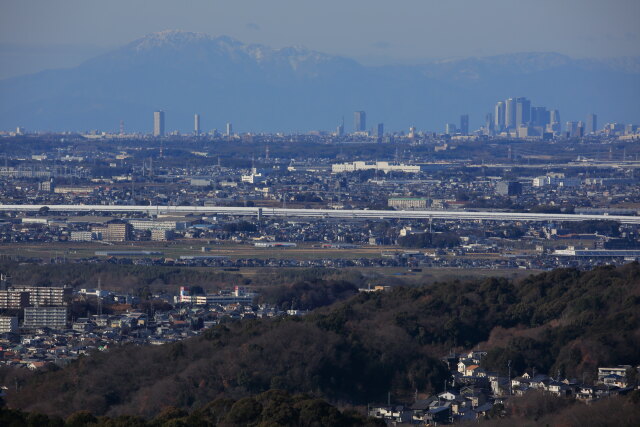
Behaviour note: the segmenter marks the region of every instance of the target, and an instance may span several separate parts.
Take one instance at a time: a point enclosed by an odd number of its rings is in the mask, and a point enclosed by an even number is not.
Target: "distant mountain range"
[[[366,110],[369,128],[383,121],[387,129],[398,130],[414,126],[422,130],[442,131],[446,122],[458,123],[460,114],[470,114],[472,128],[479,127],[498,100],[519,96],[529,97],[534,105],[560,109],[562,120],[585,120],[587,113],[598,113],[600,121],[640,122],[640,58],[621,58],[607,61],[576,59],[554,53],[521,53],[489,57],[434,61],[425,65],[365,66],[353,60],[296,47],[276,49],[254,44],[244,44],[231,38],[179,31],[166,31],[148,35],[110,52],[93,58],[74,68],[50,70],[0,81],[0,129],[7,130],[22,126],[30,130],[96,130],[115,131],[123,119],[127,131],[150,132],[152,125],[152,111],[159,109],[165,110],[167,130],[191,131],[194,113],[201,114],[202,130],[223,129],[225,122],[232,122],[237,131],[306,131],[316,129],[334,130],[344,115],[347,132],[353,128],[353,110]]]

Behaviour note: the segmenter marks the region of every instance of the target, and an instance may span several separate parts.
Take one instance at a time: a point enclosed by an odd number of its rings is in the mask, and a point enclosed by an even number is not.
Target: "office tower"
[[[337,126],[336,131],[336,135],[340,137],[343,136],[344,136],[344,124],[341,124]]]
[[[195,114],[194,117],[194,134],[197,136],[201,135],[200,134],[200,116],[199,114]]]
[[[505,127],[505,102],[500,101],[495,105],[494,118],[495,128],[496,132],[501,132]]]
[[[548,110],[544,107],[531,107],[531,125],[536,126],[545,127],[550,121],[550,115]]]
[[[522,186],[519,182],[515,181],[500,181],[496,186],[496,193],[503,196],[513,196],[522,194]]]
[[[576,137],[578,132],[578,122],[573,121],[569,121],[567,122],[566,123],[566,131],[568,136],[571,137]]]
[[[232,126],[232,125],[229,121],[226,125],[226,136],[231,136],[233,131]]]
[[[557,133],[561,132],[562,128],[560,120],[560,115],[559,110],[555,109],[550,111],[550,127],[552,131]]]
[[[456,130],[456,125],[452,123],[447,123],[445,127],[445,133],[449,135],[452,135],[456,133],[457,129]]]
[[[516,101],[514,98],[510,98],[505,101],[505,129],[514,129],[516,126]]]
[[[523,97],[516,99],[516,116],[515,120],[516,128],[520,127],[522,125],[527,125],[530,121],[531,108],[530,101]]]
[[[628,124],[624,126],[624,134],[627,135],[631,135],[637,132],[638,126],[633,124]]]
[[[468,114],[465,114],[460,116],[460,131],[462,135],[468,135],[469,133],[469,118]]]
[[[354,126],[355,132],[362,132],[366,131],[366,113],[363,111],[358,111],[354,112]]]
[[[593,113],[587,116],[586,126],[585,133],[589,134],[590,133],[595,133],[597,129],[597,115]]]
[[[485,126],[487,131],[489,135],[493,135],[495,132],[494,122],[494,118],[492,114],[491,113],[487,113],[485,117]]]
[[[165,132],[165,116],[164,111],[155,111],[154,114],[154,121],[153,136],[157,137],[161,137],[164,136]]]
[[[384,133],[384,124],[382,123],[378,123],[376,131],[376,137],[381,138],[383,137]]]

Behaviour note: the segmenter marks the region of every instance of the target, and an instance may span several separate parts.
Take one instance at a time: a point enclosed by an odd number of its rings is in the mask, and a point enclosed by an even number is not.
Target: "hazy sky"
[[[168,29],[176,29],[232,36],[244,42],[261,43],[275,47],[298,45],[325,52],[353,57],[365,63],[418,62],[431,58],[481,56],[515,52],[552,51],[580,57],[640,56],[640,0],[312,0],[37,0],[0,0],[0,78],[40,70],[74,65],[89,57],[152,32]]]

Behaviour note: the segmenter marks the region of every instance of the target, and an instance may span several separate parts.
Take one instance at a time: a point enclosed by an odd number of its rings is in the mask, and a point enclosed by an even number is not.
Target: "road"
[[[493,220],[549,222],[599,220],[611,220],[626,224],[640,224],[640,216],[555,214],[479,211],[438,210],[348,210],[314,209],[268,208],[250,207],[188,206],[138,206],[116,205],[0,205],[0,211],[11,212],[31,212],[38,211],[44,207],[48,207],[50,212],[96,212],[121,213],[178,214],[197,213],[215,215],[252,216],[307,217],[312,218],[338,218],[353,219],[360,218],[383,219],[437,219],[460,220]]]

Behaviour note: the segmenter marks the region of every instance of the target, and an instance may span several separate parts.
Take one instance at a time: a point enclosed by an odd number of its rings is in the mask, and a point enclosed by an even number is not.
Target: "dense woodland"
[[[362,293],[320,309],[302,318],[286,318],[230,322],[213,327],[199,337],[164,346],[135,347],[127,346],[81,358],[64,369],[53,369],[32,374],[19,369],[0,371],[0,384],[18,384],[20,392],[8,394],[8,407],[66,417],[80,410],[88,410],[97,416],[136,415],[153,418],[166,405],[193,411],[217,399],[241,399],[273,389],[280,389],[292,394],[304,393],[339,405],[384,402],[389,391],[393,400],[410,402],[414,391],[439,392],[448,375],[447,366],[438,359],[454,347],[461,350],[478,346],[489,351],[484,365],[489,370],[506,371],[506,361],[511,359],[514,375],[535,367],[536,372],[580,378],[594,376],[598,366],[613,364],[640,364],[640,264],[632,263],[619,268],[604,267],[585,272],[571,269],[561,269],[529,277],[517,282],[494,278],[472,282],[437,283],[425,286],[397,287],[387,292]]]
[[[291,395],[281,390],[270,390],[263,393],[238,400],[220,398],[190,412],[172,406],[164,407],[154,418],[146,419],[138,416],[124,415],[115,417],[97,416],[88,411],[78,411],[63,419],[62,417],[10,409],[0,407],[0,425],[8,427],[216,427],[228,427],[237,425],[256,426],[301,427],[338,427],[357,426],[370,427],[387,425],[381,420],[364,417],[354,410],[339,410],[322,399],[316,399],[306,395]],[[524,396],[512,398],[508,409],[499,404],[481,420],[484,427],[510,427],[514,425],[525,427],[547,426],[580,427],[590,425],[618,427],[634,427],[640,424],[640,392],[636,391],[628,396],[616,396],[586,405],[571,398],[558,398],[542,392],[531,392]],[[461,427],[477,425],[478,420],[459,423]]]
[[[7,427],[85,427],[206,427],[211,426],[228,427],[241,425],[246,426],[335,427],[360,426],[364,427],[385,426],[384,422],[371,418],[366,418],[351,410],[341,411],[323,400],[306,395],[291,395],[281,390],[270,390],[260,394],[236,400],[224,398],[217,399],[191,412],[171,406],[165,407],[152,419],[145,419],[137,416],[125,415],[115,417],[97,416],[88,411],[75,412],[64,419],[60,417],[0,408],[0,425]]]

